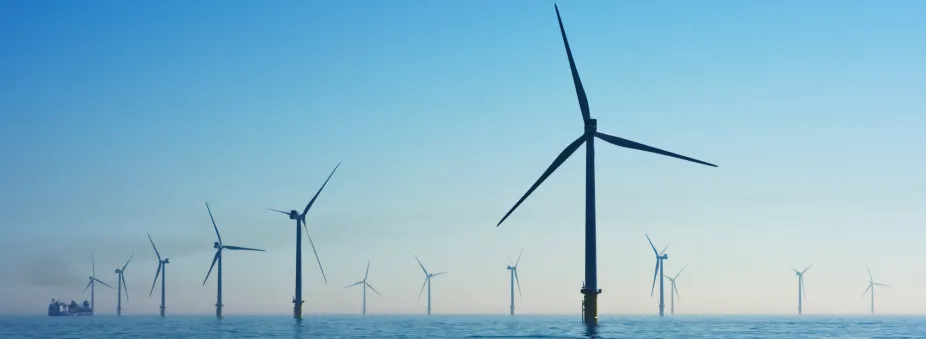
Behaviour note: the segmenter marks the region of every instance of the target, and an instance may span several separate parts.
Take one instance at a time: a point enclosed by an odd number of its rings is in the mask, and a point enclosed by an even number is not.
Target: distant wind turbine
[[[147,234],[150,242],[157,256],[158,260],[158,265],[155,278],[154,278],[151,289],[149,292],[149,299],[153,293],[154,288],[159,276],[161,277],[161,291],[160,314],[161,317],[165,317],[166,301],[166,265],[170,263],[169,258],[161,258],[158,251],[149,234]]]
[[[875,293],[875,286],[879,286],[891,288],[892,286],[875,282],[870,271],[870,269],[866,264],[866,268],[868,271],[869,278],[869,283],[868,287],[863,293],[860,298],[864,296],[870,289],[871,293],[871,309],[870,307],[871,315],[875,313],[874,303],[875,301],[874,291]]]
[[[107,287],[111,288],[113,287],[100,280],[95,277],[95,259],[92,253],[91,257],[92,263],[92,274],[89,278],[88,284],[85,288],[82,293],[86,292],[87,288],[90,288],[91,292],[91,314],[95,314],[95,283],[98,282],[102,284]]]
[[[302,243],[301,233],[302,227],[304,227],[317,261],[322,275],[325,282],[327,285],[327,279],[310,234],[305,222],[306,215],[325,186],[341,163],[337,165],[326,180],[306,206],[301,214],[295,210],[288,212],[268,208],[268,210],[274,211],[288,215],[291,220],[296,220],[296,258],[295,295],[292,301],[294,305],[293,314],[296,319],[302,319],[302,305],[304,301],[302,298],[302,253],[301,249]]]
[[[585,287],[580,291],[584,296],[583,304],[584,318],[587,325],[597,325],[598,313],[597,297],[601,292],[597,284],[595,189],[594,139],[598,138],[617,146],[644,151],[689,161],[709,166],[716,167],[712,164],[618,137],[602,133],[597,131],[597,120],[590,117],[590,111],[587,97],[576,67],[557,6],[555,5],[558,21],[574,83],[584,124],[584,133],[565,148],[539,178],[512,208],[505,215],[498,224],[499,225],[546,179],[584,143],[586,148],[585,249]]]
[[[795,270],[797,269],[792,268],[798,278],[798,314],[801,315],[802,313],[802,302],[806,297],[806,293],[804,285],[804,273],[811,268],[815,264],[811,264],[810,266],[801,271]]]
[[[523,299],[521,292],[517,270],[518,270],[518,266],[523,250],[522,250],[514,264],[512,264],[509,256],[509,264],[506,269],[510,271],[510,309],[510,315],[514,316],[515,302],[514,294],[515,288],[515,283],[517,283],[518,291],[519,295]]]
[[[124,289],[125,293],[126,301],[130,300],[129,299],[127,288],[127,284],[125,283],[124,274],[126,268],[129,263],[134,256],[134,252],[130,257],[128,261],[120,268],[116,268],[114,272],[117,274],[117,316],[121,316],[122,292]]]
[[[668,245],[661,251],[663,252],[658,252],[647,234],[646,237],[654,252],[656,257],[656,263],[651,291],[651,297],[653,294],[657,277],[664,277],[664,265],[663,261],[668,259],[668,255],[665,252],[668,246]],[[664,317],[664,279],[660,278],[659,281],[660,288],[659,315]]]
[[[370,262],[369,260],[368,263],[365,274],[363,280],[354,283],[344,287],[347,288],[352,287],[358,285],[363,285],[363,295],[362,314],[366,316],[366,292],[367,286],[378,295],[382,295],[377,291],[376,291],[374,287],[367,282],[369,270]]]
[[[687,266],[686,264],[674,277],[670,277],[663,275],[664,278],[670,280],[670,313],[674,316],[674,302],[676,295],[680,300],[680,295],[678,295],[678,291],[676,285],[676,281],[677,279]]]
[[[216,250],[213,261],[207,274],[203,282],[204,286],[206,282],[217,262],[218,262],[217,281],[217,288],[216,315],[220,319],[222,316],[222,250],[230,250],[258,251],[262,252],[265,250],[226,245],[223,244],[215,221],[208,203],[206,203],[207,211],[209,212],[210,218],[217,236],[218,241],[214,242],[214,247]]]
[[[426,276],[425,280],[419,293],[419,300],[423,291],[424,291],[425,285],[427,285],[428,294],[427,303],[427,315],[431,315],[431,279],[434,277],[447,273],[448,272],[443,272],[432,274],[429,273],[425,268],[416,255],[415,256],[416,260],[419,264],[421,268]]]

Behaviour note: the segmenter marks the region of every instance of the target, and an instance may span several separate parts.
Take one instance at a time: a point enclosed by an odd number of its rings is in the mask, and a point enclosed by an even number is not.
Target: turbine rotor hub
[[[586,121],[585,122],[585,130],[586,134],[593,134],[597,132],[597,120],[595,119],[590,119]]]
[[[218,249],[222,246],[218,243],[220,242],[214,242],[214,246],[212,246],[216,249]]]

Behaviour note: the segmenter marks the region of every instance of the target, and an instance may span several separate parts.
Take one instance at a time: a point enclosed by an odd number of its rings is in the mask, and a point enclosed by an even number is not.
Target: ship
[[[90,303],[86,300],[79,304],[73,300],[69,303],[62,302],[60,299],[52,299],[48,307],[48,316],[92,316],[93,312]]]

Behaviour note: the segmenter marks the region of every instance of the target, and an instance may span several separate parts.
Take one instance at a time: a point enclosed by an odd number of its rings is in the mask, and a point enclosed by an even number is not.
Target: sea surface
[[[11,316],[0,317],[0,339],[27,338],[57,339],[76,338],[159,338],[174,339],[199,338],[496,338],[790,338],[926,338],[926,317],[877,317],[863,316],[843,317],[809,316],[795,317],[777,316],[680,316],[660,318],[653,316],[603,316],[596,330],[591,331],[583,325],[578,317],[544,316],[308,316],[300,322],[282,315],[278,316],[229,316],[221,320],[208,316],[169,316],[164,319],[154,316],[105,316],[83,317]]]

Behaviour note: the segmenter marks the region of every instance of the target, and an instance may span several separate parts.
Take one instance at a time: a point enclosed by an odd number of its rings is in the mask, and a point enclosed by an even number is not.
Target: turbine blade
[[[264,208],[271,211],[273,211],[278,212],[283,214],[288,215],[291,213],[280,210],[269,208]]]
[[[314,203],[321,192],[335,172],[341,163],[339,162],[320,188],[310,201],[306,206],[302,214],[302,217],[304,217]]]
[[[439,272],[441,273],[432,274],[431,277],[435,277],[446,273],[448,272]]]
[[[120,279],[122,280],[122,286],[125,292],[126,300],[127,301],[129,301],[129,294],[127,290],[127,284],[124,278],[124,273],[120,275]]]
[[[213,260],[209,270],[203,282],[204,286],[213,269],[218,259],[221,254],[221,248],[219,248],[216,252]]]
[[[657,259],[654,274],[653,281],[651,289],[651,298],[653,294],[655,286],[656,280],[658,274],[660,261]]]
[[[208,202],[206,202],[207,212],[208,210],[209,215],[218,239],[219,244],[221,245],[222,243],[221,237],[213,216],[213,215],[209,206]]]
[[[265,250],[261,249],[250,248],[244,247],[235,246],[223,245],[224,250],[225,249],[232,250],[237,250],[254,251],[258,251],[265,252]]]
[[[516,269],[518,265],[522,255],[523,255],[523,248],[519,254],[517,261],[516,261],[514,266]]]
[[[806,300],[807,296],[806,289],[804,283],[803,277],[801,277],[800,281],[802,293],[803,298]]]
[[[508,259],[509,263],[509,266],[514,266],[514,264],[509,255]]]
[[[873,278],[872,275],[870,271],[870,267],[866,264],[866,268],[871,282],[872,280],[873,282]]]
[[[665,252],[669,246],[670,245],[666,245],[663,249],[659,254],[661,256],[665,254]]]
[[[801,270],[801,274],[802,274],[811,268],[814,264],[811,264],[811,265],[807,267],[807,268],[802,271]]]
[[[864,297],[867,292],[871,289],[873,285],[870,283],[866,289],[862,294],[860,297],[860,298]]]
[[[381,297],[381,295],[373,286],[368,283],[365,282],[363,283],[378,295],[380,295]]]
[[[521,291],[518,274],[516,269],[514,270],[515,280],[517,285],[520,298],[523,299],[523,295]]]
[[[152,296],[154,287],[155,287],[157,280],[161,271],[162,265],[159,261],[158,267],[156,272],[156,276],[155,276],[152,284],[151,289],[149,292],[149,298]]]
[[[425,286],[430,278],[430,276],[426,276],[426,277],[422,285],[421,289],[419,293],[418,299],[420,300],[420,298],[422,294],[425,287]]]
[[[615,145],[627,148],[639,150],[662,155],[693,162],[708,166],[717,167],[716,165],[685,156],[670,152],[646,145],[629,140],[613,136],[599,132],[595,132],[597,137],[605,141]]]
[[[94,281],[95,279],[95,281],[100,283],[107,287],[112,288],[113,288],[113,287],[106,283],[96,278],[93,278]]]
[[[426,275],[430,275],[429,274],[417,256],[416,254],[415,256],[416,260],[419,264],[421,268]]]
[[[885,287],[891,287],[893,286],[889,285],[878,283],[874,283],[874,285]]]
[[[553,162],[533,185],[505,215],[497,225],[497,227],[506,220],[517,207],[548,177],[570,156],[574,153],[577,148],[585,141],[585,136],[584,134],[570,144],[557,156]]]
[[[149,241],[152,245],[152,247],[153,247],[159,262],[160,264],[161,258],[157,249],[156,248],[155,243],[154,245],[152,238],[151,240],[150,234],[146,233],[149,239]]]
[[[356,282],[352,284],[351,284],[344,287],[347,288],[362,284],[363,282],[364,281],[359,281],[357,282]]]
[[[327,279],[325,274],[314,244],[305,222],[303,220],[302,222],[303,226],[306,234],[310,243],[310,245],[316,258],[318,266],[319,266],[321,274],[323,275],[323,279],[326,284],[327,284]]]
[[[677,298],[680,300],[680,296],[677,289],[676,285],[673,281],[672,288],[673,289],[675,293]]]
[[[370,263],[369,259],[368,261],[368,264],[366,270],[363,281],[365,282],[367,280],[368,276],[369,269]]]
[[[84,290],[80,293],[85,293],[88,288],[90,287],[93,282],[92,278],[88,283]]]
[[[590,112],[587,97],[576,67],[573,56],[570,49],[564,28],[557,5],[555,8],[560,29],[570,66],[571,72],[573,78],[580,107],[584,121],[588,121],[590,118]]]
[[[676,274],[675,277],[671,278],[674,280],[686,269],[688,265],[687,264],[679,271],[680,272]]]
[[[134,256],[134,252],[123,266],[122,269],[124,272],[127,266]]]
[[[92,276],[95,277],[95,260],[93,252],[91,255],[92,265]]]
[[[648,236],[648,234],[645,234],[645,235],[655,254],[658,256],[659,254],[657,250],[653,244],[651,240]]]

